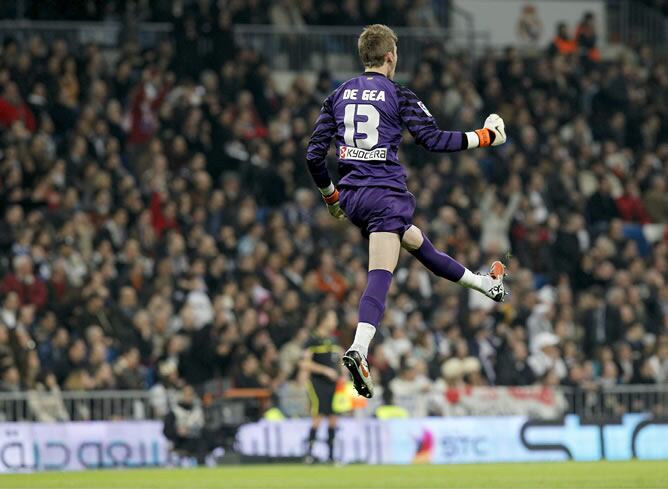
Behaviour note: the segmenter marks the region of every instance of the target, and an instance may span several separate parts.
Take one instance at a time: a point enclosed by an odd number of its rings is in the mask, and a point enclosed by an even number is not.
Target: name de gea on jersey
[[[368,101],[385,101],[385,90],[372,90],[366,89],[362,91],[361,100]],[[343,100],[359,100],[358,95],[359,89],[345,89],[343,95]]]

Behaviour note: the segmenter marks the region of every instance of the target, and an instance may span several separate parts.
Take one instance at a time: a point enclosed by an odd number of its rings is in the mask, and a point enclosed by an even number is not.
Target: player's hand
[[[488,129],[494,134],[494,138],[491,142],[491,146],[497,146],[505,143],[506,139],[505,124],[502,118],[497,114],[490,114],[486,119],[484,124],[484,128]]]
[[[329,205],[328,203],[328,209],[330,214],[334,217],[339,220],[344,220],[346,217],[338,202],[335,203],[337,204]]]
[[[336,188],[330,195],[323,195],[323,199],[327,205],[329,213],[334,217],[339,220],[345,219],[345,215],[343,211],[340,207],[339,200],[339,193]]]

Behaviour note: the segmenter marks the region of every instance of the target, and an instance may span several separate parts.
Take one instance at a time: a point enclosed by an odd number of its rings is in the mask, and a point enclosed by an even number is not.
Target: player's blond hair
[[[359,55],[364,66],[369,68],[381,66],[385,63],[385,56],[388,52],[392,52],[397,41],[397,36],[393,30],[385,25],[379,24],[375,24],[365,27],[358,39],[358,47]]]

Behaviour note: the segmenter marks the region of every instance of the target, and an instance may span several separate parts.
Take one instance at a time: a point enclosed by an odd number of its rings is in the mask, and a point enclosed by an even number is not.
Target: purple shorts
[[[349,220],[359,228],[366,237],[373,232],[392,232],[402,235],[411,225],[416,202],[415,196],[411,192],[383,187],[343,187],[339,189],[340,195],[340,205]]]

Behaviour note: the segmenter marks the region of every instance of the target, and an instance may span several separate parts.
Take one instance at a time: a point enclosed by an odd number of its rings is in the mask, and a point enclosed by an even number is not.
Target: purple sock
[[[465,273],[465,267],[448,255],[435,249],[435,248],[428,238],[423,234],[423,244],[416,250],[411,252],[421,263],[433,273],[438,276],[449,280],[455,282],[459,281]]]
[[[367,323],[374,326],[378,326],[383,315],[385,307],[385,303],[392,279],[393,274],[386,270],[377,269],[369,271],[367,286],[360,300],[359,313],[359,322]]]

